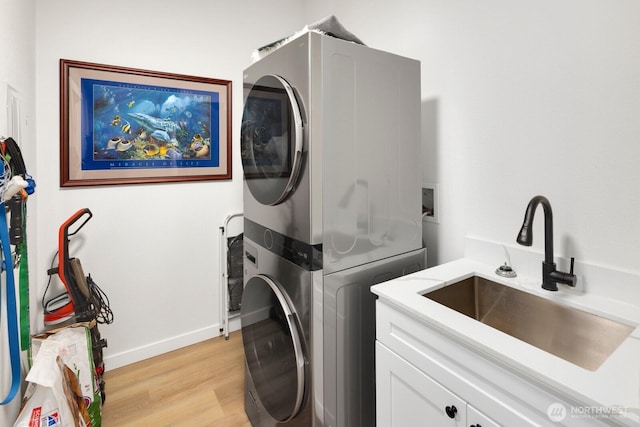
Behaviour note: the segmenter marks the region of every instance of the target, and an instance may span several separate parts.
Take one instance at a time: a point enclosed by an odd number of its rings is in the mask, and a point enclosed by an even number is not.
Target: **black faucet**
[[[570,273],[563,272],[556,270],[556,265],[554,261],[553,246],[553,220],[552,211],[550,203],[546,197],[538,195],[532,198],[526,209],[523,224],[516,240],[521,245],[528,246],[532,246],[532,229],[535,211],[539,203],[542,204],[545,218],[545,259],[542,264],[542,277],[543,279],[542,288],[551,291],[558,291],[557,283],[562,283],[575,288],[577,279],[573,273],[574,265],[574,258],[571,258]]]

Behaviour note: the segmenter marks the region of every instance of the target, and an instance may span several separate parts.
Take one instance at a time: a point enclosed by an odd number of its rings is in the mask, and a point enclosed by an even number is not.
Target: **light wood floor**
[[[251,427],[244,411],[244,364],[241,333],[237,331],[230,334],[229,340],[219,337],[111,371],[105,372],[106,400],[102,410],[102,427],[160,427],[175,426],[204,427]]]

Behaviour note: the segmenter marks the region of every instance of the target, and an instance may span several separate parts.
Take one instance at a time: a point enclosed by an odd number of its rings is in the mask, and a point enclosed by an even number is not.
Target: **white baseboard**
[[[110,370],[134,363],[178,349],[187,346],[209,339],[221,336],[220,325],[216,324],[211,326],[159,341],[116,354],[105,356],[104,360],[106,369]]]
[[[232,319],[230,319],[229,324],[229,332],[233,332],[241,329],[241,321],[240,317],[236,317]]]

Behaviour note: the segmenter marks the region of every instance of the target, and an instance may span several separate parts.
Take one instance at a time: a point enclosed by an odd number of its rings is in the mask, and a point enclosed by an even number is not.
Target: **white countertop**
[[[481,353],[485,353],[528,376],[533,377],[564,394],[591,406],[605,408],[624,408],[629,421],[640,422],[640,325],[640,286],[630,292],[636,296],[626,301],[621,301],[586,292],[576,292],[559,285],[559,292],[551,292],[541,289],[539,278],[520,276],[510,279],[498,276],[495,272],[497,266],[465,258],[373,286],[372,291],[381,300],[398,307],[432,327],[466,342]],[[423,294],[474,275],[480,276],[490,280],[636,327],[631,334],[596,371],[589,371],[517,339],[422,296]]]

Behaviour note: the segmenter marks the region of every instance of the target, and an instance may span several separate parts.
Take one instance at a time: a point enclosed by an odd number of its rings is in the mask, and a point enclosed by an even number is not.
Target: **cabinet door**
[[[421,426],[426,427],[465,426],[466,410],[466,403],[425,374],[380,343],[376,340],[376,363],[377,423],[378,427],[406,427]]]
[[[467,424],[471,427],[500,427],[500,425],[496,423],[472,406],[467,404]]]

